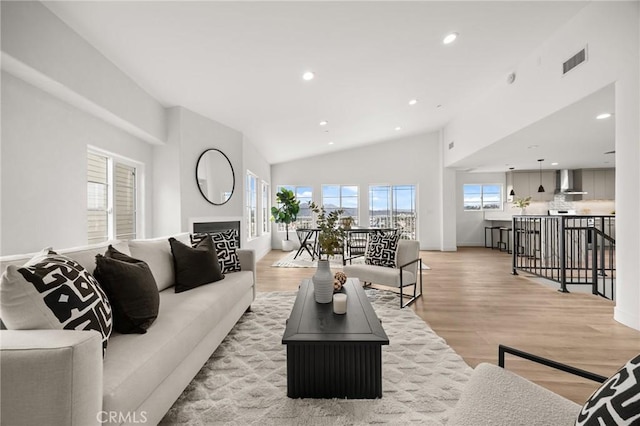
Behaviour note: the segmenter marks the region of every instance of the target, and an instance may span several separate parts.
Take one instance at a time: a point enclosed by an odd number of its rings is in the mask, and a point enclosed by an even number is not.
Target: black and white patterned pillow
[[[230,272],[240,271],[241,269],[239,258],[237,253],[238,245],[238,234],[235,228],[223,231],[217,231],[209,233],[200,233],[191,235],[191,239],[192,247],[196,247],[207,235],[211,235],[213,241],[215,246],[218,259],[223,274]]]
[[[396,257],[399,235],[395,234],[391,235],[372,234],[370,237],[365,257],[365,264],[389,267],[396,267]]]
[[[0,285],[0,302],[2,309],[3,321],[8,329],[48,329],[93,330],[100,332],[102,336],[103,354],[107,346],[107,342],[112,330],[112,310],[106,295],[94,277],[79,264],[68,257],[49,251],[33,259],[22,267],[8,266]]]
[[[583,406],[576,421],[576,426],[607,425],[640,425],[640,354],[629,361],[617,372],[603,383],[590,397]]]

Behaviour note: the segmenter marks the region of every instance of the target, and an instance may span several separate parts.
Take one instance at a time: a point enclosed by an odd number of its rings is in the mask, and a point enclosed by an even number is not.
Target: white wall
[[[153,146],[153,156],[154,172],[152,176],[155,190],[153,201],[154,220],[153,225],[153,237],[171,235],[185,231],[182,227],[181,216],[181,169],[180,162],[181,140],[181,107],[175,107],[168,110],[167,115],[167,141],[163,146]]]
[[[445,151],[444,164],[448,166],[480,149],[493,143],[553,113],[614,82],[616,99],[616,229],[625,231],[617,233],[617,271],[615,320],[640,330],[640,287],[636,284],[640,273],[640,223],[637,219],[640,208],[640,150],[639,99],[640,15],[638,2],[591,2],[516,67],[517,79],[513,85],[504,84],[497,87],[485,97],[469,104],[467,109],[448,124],[444,130],[443,147],[455,140],[455,149]],[[563,77],[560,72],[561,63],[588,44],[589,61]]]
[[[72,30],[40,2],[33,1],[17,2],[2,2],[1,3],[1,18],[3,69],[10,65],[15,71],[27,72],[33,83],[38,82],[48,85],[50,89],[58,91],[63,89],[71,93],[74,99],[86,105],[92,105],[93,111],[101,113],[102,117],[144,139],[157,143],[163,143],[166,138],[166,126],[163,106],[144,91],[132,80],[85,40]]]
[[[145,186],[146,233],[150,234],[152,219],[152,153],[150,145],[86,113],[75,108],[11,75],[3,72],[1,83],[2,96],[1,113],[2,122],[1,193],[2,207],[0,247],[0,254],[5,255],[32,252],[48,246],[63,248],[87,244],[87,146],[91,145],[109,151],[145,164],[145,174],[143,182]]]
[[[472,173],[458,172],[456,180],[456,238],[457,246],[484,246],[484,227],[490,225],[484,219],[484,211],[464,211],[464,207],[463,188],[464,184],[499,184],[503,185],[503,200],[506,200],[505,185],[506,182],[505,173]]]
[[[245,177],[247,169],[258,176],[258,192],[257,196],[258,208],[257,221],[258,237],[248,240],[244,247],[255,250],[257,259],[262,257],[271,250],[271,232],[262,234],[262,211],[261,182],[264,181],[270,185],[270,192],[269,196],[271,199],[271,166],[264,158],[251,141],[245,137],[243,141],[243,166]],[[244,221],[247,222],[247,213],[245,208],[244,215]],[[270,220],[270,213],[268,213],[267,220]]]
[[[419,225],[418,233],[422,249],[441,249],[441,177],[442,173],[440,145],[438,132],[411,136],[386,142],[315,157],[273,165],[271,169],[272,183],[272,199],[275,201],[276,185],[309,185],[313,187],[313,199],[321,205],[321,185],[326,184],[355,184],[359,186],[359,210],[361,223],[368,223],[369,194],[368,189],[370,184],[418,184],[417,206]],[[272,243],[274,248],[280,248],[280,242],[284,237],[284,232],[277,232],[274,224]]]
[[[154,176],[154,183],[157,188],[155,202],[155,223],[154,232],[156,236],[167,235],[178,232],[191,232],[190,225],[195,219],[224,220],[237,219],[242,220],[241,236],[243,248],[253,248],[258,258],[262,257],[270,248],[270,235],[261,236],[248,241],[245,223],[245,199],[246,171],[250,170],[262,180],[270,182],[270,166],[253,145],[239,132],[229,127],[182,107],[174,107],[169,110],[168,139],[166,145],[154,147],[154,157],[156,172]],[[212,148],[219,149],[229,158],[235,173],[235,187],[231,199],[223,205],[214,205],[205,200],[199,190],[196,179],[196,167],[199,156],[206,150]]]

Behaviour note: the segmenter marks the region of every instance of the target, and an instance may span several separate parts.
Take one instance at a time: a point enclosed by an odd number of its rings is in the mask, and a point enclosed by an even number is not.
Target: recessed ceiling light
[[[603,113],[596,116],[596,119],[605,119],[611,117],[612,114],[610,113]]]
[[[334,143],[335,142],[331,141],[327,143],[330,145],[334,145]]]
[[[322,126],[326,126],[328,123],[328,121],[324,120],[320,122],[319,125]]]
[[[303,80],[308,81],[312,80],[315,76],[314,72],[308,71],[302,75]]]
[[[416,99],[412,99],[409,101],[409,105],[413,106],[414,105],[419,101]]]
[[[560,163],[554,162],[552,162],[551,164],[552,166],[556,166]]]
[[[394,130],[398,131],[402,129],[400,128],[402,127],[398,126],[394,128],[396,129]]]
[[[449,44],[453,42],[457,39],[458,33],[454,32],[453,32],[444,37],[443,42],[445,44]]]

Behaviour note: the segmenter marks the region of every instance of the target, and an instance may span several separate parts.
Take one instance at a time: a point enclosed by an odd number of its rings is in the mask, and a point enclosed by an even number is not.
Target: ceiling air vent
[[[587,60],[587,47],[584,48],[563,63],[563,75],[567,73],[579,65]]]

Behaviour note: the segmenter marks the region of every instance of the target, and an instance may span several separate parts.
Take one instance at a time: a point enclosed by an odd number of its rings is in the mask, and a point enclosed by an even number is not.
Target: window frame
[[[463,183],[462,194],[463,211],[468,212],[498,211],[503,211],[504,207],[504,184],[500,183]],[[496,208],[489,208],[485,207],[485,194],[490,195],[498,195],[499,199],[494,202],[498,204]],[[467,201],[468,187],[479,187],[480,189],[479,193],[475,192],[474,194],[479,194],[479,201]],[[498,189],[497,193],[492,191],[485,191],[485,187],[497,187]],[[467,208],[467,205],[473,203],[479,203],[479,208]]]
[[[144,238],[144,198],[145,194],[144,187],[144,179],[145,167],[144,163],[114,153],[91,145],[87,145],[87,171],[85,175],[87,183],[86,207],[87,217],[87,240],[88,244],[94,244],[118,239],[116,222],[117,218],[116,199],[116,194],[117,186],[115,182],[117,165],[133,168],[134,177],[133,208],[134,233],[131,239],[140,238]],[[107,162],[107,178],[105,186],[106,188],[107,202],[105,212],[107,216],[107,232],[106,239],[99,241],[93,239],[89,240],[89,228],[88,215],[90,210],[88,201],[89,193],[88,187],[89,183],[89,172],[88,167],[90,154],[106,158]]]
[[[349,215],[347,210],[354,209],[354,207],[344,207],[344,198],[355,198],[355,214],[349,216],[353,217],[355,226],[359,225],[360,221],[359,219],[360,213],[359,202],[360,204],[360,190],[359,185],[355,184],[321,184],[321,194],[322,204],[325,208],[326,212],[328,213],[334,210],[341,209],[345,210],[345,214],[341,216]],[[325,187],[338,187],[338,196],[325,196]],[[343,188],[352,187],[356,188],[356,195],[345,197],[343,193]],[[339,199],[337,208],[327,208],[326,205],[327,204],[326,199],[335,199]]]
[[[251,240],[259,237],[258,228],[258,192],[258,176],[247,169],[246,171],[245,192],[245,198],[246,224],[247,240]],[[253,181],[253,185],[249,184]]]
[[[312,212],[309,209],[309,215],[305,216],[298,214],[295,222],[289,224],[289,229],[294,231],[298,228],[313,228],[315,225],[315,218]],[[276,185],[276,194],[283,188],[290,190],[292,190],[298,201],[300,201],[299,193],[298,189],[306,189],[310,190],[310,197],[303,197],[305,201],[313,202],[313,197],[314,189],[312,185],[284,185]],[[285,224],[281,223],[277,223],[277,232],[285,232]],[[302,210],[302,203],[301,201],[301,212]]]
[[[398,192],[401,188],[406,187],[411,188],[412,195],[411,200],[411,204],[413,216],[413,227],[404,227],[401,238],[406,239],[417,239],[419,230],[418,211],[418,184],[369,184],[369,226],[376,227],[382,227],[397,228],[400,217],[397,201],[399,197]],[[374,217],[373,213],[373,200],[372,191],[375,188],[379,189],[384,188],[386,193],[387,202],[386,203],[386,210],[388,214],[385,221],[389,225],[384,226],[372,223]]]
[[[262,221],[262,235],[270,234],[271,230],[270,221],[271,212],[270,214],[270,184],[262,179],[261,184],[262,197],[261,201]]]

